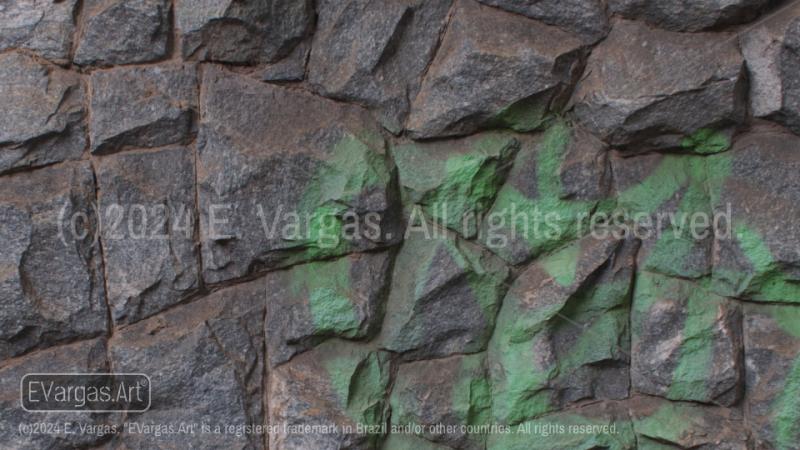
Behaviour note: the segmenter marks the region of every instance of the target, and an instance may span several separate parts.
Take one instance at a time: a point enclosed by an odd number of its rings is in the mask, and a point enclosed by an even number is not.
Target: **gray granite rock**
[[[575,34],[588,43],[595,42],[608,34],[609,26],[605,2],[600,0],[478,0],[482,3],[500,8],[530,17],[548,24],[557,26]]]
[[[91,167],[86,163],[71,163],[3,177],[0,198],[0,245],[4,250],[0,254],[0,353],[0,361],[33,349],[48,347],[64,341],[93,337],[106,333],[108,312],[105,303],[100,250],[97,244],[97,220],[94,210],[95,186]]]
[[[109,65],[143,63],[162,59],[168,56],[171,38],[170,5],[169,0],[86,0],[83,6],[82,21],[79,25],[80,32],[77,41],[77,45],[73,59],[77,65]]]
[[[110,370],[106,356],[106,339],[98,338],[51,348],[21,358],[5,361],[0,369],[0,441],[0,447],[8,449],[29,450],[71,448],[89,448],[99,445],[113,435],[117,423],[106,414],[91,414],[84,412],[25,412],[20,405],[20,388],[23,375],[35,373],[102,373]],[[21,431],[27,429],[32,431],[28,434]]]
[[[409,108],[409,99],[413,99],[419,89],[420,80],[436,49],[452,0],[391,0],[385,1],[363,0],[325,0],[318,3],[318,21],[309,62],[309,80],[314,88],[324,95],[348,101],[361,103],[375,109],[383,125],[395,133],[400,132]]]
[[[800,5],[795,5],[761,25],[744,33],[740,39],[742,51],[746,59],[750,80],[750,108],[754,116],[775,120],[792,129],[796,134],[800,133],[800,68]]]
[[[391,267],[391,252],[373,253],[352,254],[332,261],[314,262],[295,266],[288,270],[273,272],[266,276],[267,302],[267,317],[266,328],[269,362],[272,366],[279,364],[331,337],[355,339],[370,338],[380,328]]]
[[[571,100],[576,118],[592,132],[601,136],[612,145],[638,151],[659,148],[680,148],[686,138],[701,130],[719,130],[738,124],[744,120],[746,107],[746,79],[743,59],[732,36],[724,33],[679,33],[652,29],[638,22],[620,20],[615,22],[609,36],[593,51],[581,80]]]
[[[473,0],[458,0],[440,47],[424,78],[419,92],[413,101],[406,127],[413,138],[428,138],[468,134],[483,126],[502,126],[528,132],[541,126],[545,113],[560,106],[560,98],[571,84],[581,65],[582,43],[576,36],[552,26],[511,13],[483,6]]]
[[[393,166],[387,157],[380,129],[363,109],[337,103],[297,91],[273,86],[217,69],[209,69],[204,75],[201,110],[202,117],[198,142],[198,185],[205,282],[214,283],[243,276],[256,271],[390,245],[399,241],[402,236]]]
[[[484,350],[494,328],[495,320],[509,272],[501,260],[482,248],[457,238],[452,233],[437,229],[437,235],[421,230],[410,232],[397,256],[381,339],[382,347],[403,354],[406,359],[423,359],[446,356],[459,353],[474,353]],[[427,225],[411,223],[415,228]]]
[[[127,421],[134,421],[144,426],[179,427],[181,423],[188,425],[195,424],[196,433],[143,433],[127,432],[116,435],[111,444],[111,448],[182,448],[205,449],[225,448],[264,449],[264,436],[255,432],[245,433],[243,426],[262,426],[265,422],[262,399],[264,377],[264,283],[259,280],[218,291],[203,298],[118,330],[109,341],[109,359],[116,372],[135,372],[147,374],[151,381],[151,407],[147,412],[128,414]],[[200,424],[207,424],[209,431],[201,434]]]
[[[609,11],[630,19],[642,20],[661,28],[676,31],[695,31],[748,22],[754,19],[771,4],[776,3],[772,0],[697,0],[690,2],[678,0],[667,0],[656,2],[645,0],[609,0]]]
[[[113,320],[119,324],[131,323],[154,314],[179,302],[199,288],[199,249],[195,242],[196,219],[193,154],[189,148],[174,148],[147,153],[126,153],[102,158],[97,165],[98,200],[103,222],[101,237],[104,254],[107,294]]]
[[[271,62],[287,55],[306,35],[313,20],[313,8],[310,0],[228,0],[213,2],[202,0],[184,0],[177,3],[175,11],[176,25],[179,30],[183,57],[187,58],[241,64],[251,64],[257,62]]]
[[[33,51],[45,58],[58,63],[68,63],[75,27],[74,18],[76,11],[77,0],[56,1],[48,0],[9,0],[3,4],[0,10],[0,50],[13,49],[25,49]]]
[[[129,148],[154,147],[189,142],[195,134],[195,120],[198,98],[198,85],[194,65],[169,64],[158,66],[129,68],[125,67],[93,72],[90,79],[91,87],[91,105],[92,111],[90,125],[91,151],[96,154],[109,153]]]
[[[34,167],[80,157],[86,145],[84,118],[84,88],[78,75],[46,63],[26,53],[9,52],[0,54],[0,102],[3,106],[0,112],[0,173],[28,167]]]

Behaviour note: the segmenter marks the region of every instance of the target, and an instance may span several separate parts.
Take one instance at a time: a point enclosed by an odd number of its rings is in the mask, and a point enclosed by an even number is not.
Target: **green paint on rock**
[[[570,413],[562,413],[547,416],[511,427],[509,433],[496,433],[489,436],[486,450],[588,450],[601,448],[611,450],[631,450],[636,448],[636,440],[631,422],[627,420],[619,420],[612,417],[593,417]]]
[[[701,128],[689,136],[685,137],[681,142],[681,148],[701,154],[712,154],[722,152],[729,149],[731,145],[730,139],[725,133],[706,128]]]
[[[520,132],[529,132],[544,128],[550,119],[548,115],[548,99],[538,96],[534,96],[519,101],[507,106],[497,113],[493,119],[489,121],[488,126],[498,128],[508,128]]]

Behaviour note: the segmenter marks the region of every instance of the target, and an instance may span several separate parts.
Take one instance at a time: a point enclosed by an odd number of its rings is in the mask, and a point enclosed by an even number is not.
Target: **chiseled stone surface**
[[[406,127],[414,138],[428,138],[468,134],[483,126],[497,125],[524,131],[539,128],[545,112],[559,105],[560,98],[572,81],[581,65],[581,42],[576,36],[552,26],[511,13],[483,6],[473,0],[457,0],[454,10],[440,47],[424,78],[418,94],[413,101]]]
[[[18,169],[45,165],[65,160],[80,158],[86,143],[84,117],[84,87],[78,75],[42,61],[31,54],[12,51],[0,54],[0,102],[3,106],[2,117],[0,121],[0,173]]]
[[[74,17],[78,0],[65,0],[56,2],[51,0],[7,0],[0,11],[0,50],[10,49],[14,48],[31,50],[45,58],[58,63],[65,63],[69,60],[75,25]]]
[[[557,26],[575,34],[588,43],[595,42],[608,34],[609,26],[607,9],[604,1],[600,0],[478,0],[482,3],[500,8],[530,17],[548,24]]]
[[[29,172],[3,177],[3,187],[0,191],[0,240],[3,250],[0,255],[0,297],[2,304],[0,311],[0,361],[39,348],[49,347],[60,342],[93,337],[106,333],[107,317],[100,250],[96,244],[98,230],[94,205],[95,185],[91,168],[87,162],[75,163]]]
[[[770,6],[771,0],[697,0],[690,2],[686,2],[679,0],[665,0],[657,2],[653,2],[646,0],[609,0],[609,11],[631,19],[639,19],[661,28],[676,31],[697,31],[721,26],[748,22],[755,19],[764,8]]]

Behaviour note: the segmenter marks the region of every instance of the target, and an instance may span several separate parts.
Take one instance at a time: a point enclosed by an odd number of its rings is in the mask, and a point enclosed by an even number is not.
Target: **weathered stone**
[[[392,415],[391,420],[392,426],[402,430],[406,427],[424,427],[423,437],[431,441],[444,444],[450,447],[468,450],[473,449],[483,449],[485,445],[486,433],[467,433],[459,427],[472,427],[476,430],[491,423],[491,389],[489,383],[484,354],[477,354],[401,364],[397,373],[390,400]],[[445,427],[453,428],[456,432],[448,431]]]
[[[268,313],[266,327],[269,362],[273,366],[285,362],[297,353],[303,352],[330,337],[339,337],[352,339],[370,337],[380,328],[392,257],[389,252],[374,253],[352,254],[333,261],[314,262],[296,266],[288,270],[273,272],[266,277]]]
[[[506,432],[496,432],[489,435],[487,450],[562,450],[587,449],[631,450],[644,447],[638,447],[632,424],[623,405],[599,403],[568,411],[547,415],[537,419],[527,421],[517,426],[506,428]]]
[[[296,46],[288,56],[272,64],[268,64],[258,72],[258,78],[264,81],[274,82],[278,81],[282,82],[301,81],[305,78],[306,68],[308,58],[310,51],[310,43],[304,43]]]
[[[400,353],[410,360],[445,356],[457,353],[474,353],[484,350],[493,330],[496,316],[509,274],[504,264],[490,253],[443,230],[428,233],[423,224],[412,223],[413,228],[397,256],[382,334],[382,344],[386,349]]]
[[[318,3],[318,22],[309,63],[309,80],[316,90],[327,96],[361,103],[375,109],[385,127],[396,133],[402,130],[409,107],[409,101],[417,94],[422,75],[434,53],[452,0],[325,0]]]
[[[572,82],[580,66],[582,53],[580,40],[570,33],[505,11],[484,7],[473,0],[457,0],[453,16],[434,59],[413,102],[406,127],[414,138],[425,138],[468,134],[483,126],[500,126],[522,131],[528,131],[541,127],[547,110],[558,109],[563,95]]]
[[[198,150],[198,191],[200,208],[204,279],[212,283],[239,277],[258,270],[390,245],[402,238],[398,196],[393,180],[394,167],[388,159],[380,129],[363,109],[339,104],[296,91],[273,86],[210,67],[204,77]]]
[[[19,168],[40,166],[69,159],[78,159],[85,148],[85,140],[83,120],[84,112],[83,104],[84,90],[78,75],[43,62],[26,54],[15,52],[0,54],[0,102],[3,106],[0,115],[0,173]]]
[[[754,116],[773,119],[792,129],[796,134],[800,134],[800,18],[800,5],[796,4],[787,10],[770,19],[768,23],[747,31],[740,39],[742,51],[747,61],[750,81],[750,108]]]
[[[592,43],[602,38],[608,33],[609,25],[604,2],[600,0],[478,0],[482,3],[500,8],[538,20],[550,25],[554,25],[567,30],[577,35],[587,43]]]
[[[744,450],[752,448],[748,445],[748,433],[740,413],[735,409],[704,406],[693,403],[668,402],[651,397],[635,397],[629,405],[638,444],[637,448],[647,450],[660,450],[676,448],[693,449]]]
[[[199,251],[195,243],[196,215],[194,200],[194,167],[192,151],[183,147],[147,153],[125,153],[100,159],[97,176],[99,208],[104,225],[101,234],[104,255],[107,292],[112,317],[116,323],[131,323],[156,313],[184,299],[199,287]]]
[[[746,378],[745,404],[744,409],[747,421],[752,424],[754,448],[793,448],[800,439],[800,406],[797,399],[800,392],[800,309],[794,306],[746,305],[744,309],[744,347]]]
[[[419,438],[409,434],[403,433],[391,433],[386,439],[381,448],[384,450],[449,450],[450,447],[436,444],[422,438]]]
[[[485,213],[491,205],[509,170],[513,159],[520,146],[519,142],[512,134],[487,133],[458,140],[398,144],[392,148],[392,156],[398,168],[399,177],[407,202],[419,205],[426,216],[436,223],[451,229],[468,238],[474,237]]]
[[[195,131],[194,117],[197,106],[198,88],[194,67],[186,65],[169,65],[140,68],[117,68],[105,71],[94,71],[91,76],[91,106],[92,110],[90,127],[91,147],[93,153],[109,153],[132,147],[156,147],[171,144],[188,143]]]
[[[492,388],[493,413],[497,423],[513,425],[581,400],[594,399],[620,399],[628,396],[628,373],[629,351],[628,308],[637,243],[633,240],[625,242],[612,237],[600,240],[589,236],[540,260],[528,268],[515,280],[505,298],[489,348],[489,365]]]
[[[73,60],[80,65],[110,65],[148,62],[165,58],[170,50],[169,43],[171,38],[170,5],[168,0],[85,0],[77,46]]]
[[[706,158],[702,156],[654,153],[629,157],[614,153],[611,160],[617,194],[617,211],[621,217],[628,221],[635,236],[642,240],[642,249],[638,255],[638,267],[648,271],[676,277],[699,278],[711,274],[712,252],[714,236],[714,219],[707,187],[708,171]]]
[[[522,263],[540,254],[551,251],[588,232],[592,214],[612,209],[613,201],[608,200],[611,174],[605,153],[605,147],[589,134],[578,128],[571,128],[559,120],[542,137],[521,138],[522,144],[505,185],[501,188],[491,209],[482,222],[479,238],[488,248],[512,264]]]
[[[287,55],[305,36],[313,20],[313,8],[309,0],[227,0],[215,2],[209,2],[205,0],[185,0],[177,2],[175,14],[177,27],[180,31],[181,37],[182,53],[185,58],[243,64],[251,64],[255,62],[270,62]]]
[[[720,130],[740,123],[745,117],[745,96],[747,87],[743,59],[730,35],[719,33],[679,33],[652,29],[640,23],[622,20],[616,21],[610,34],[593,52],[588,61],[584,76],[578,85],[571,101],[576,118],[593,132],[602,136],[613,146],[628,147],[636,152],[656,148],[683,148],[699,153],[710,153],[725,149],[715,145],[698,145],[689,137],[715,136],[711,130]]]
[[[717,234],[714,249],[713,288],[719,295],[765,301],[800,302],[800,224],[796,219],[800,214],[800,185],[797,181],[797,174],[800,169],[800,153],[796,152],[800,144],[800,138],[778,127],[766,125],[757,127],[752,132],[738,138],[732,150],[709,159],[709,191],[715,212],[727,213],[729,223]]]
[[[311,351],[302,354],[271,372],[269,382],[269,406],[270,426],[279,428],[277,432],[269,435],[269,450],[298,449],[374,449],[381,438],[381,427],[385,425],[388,418],[388,405],[386,393],[390,380],[390,362],[388,353],[371,351],[361,346],[341,342],[329,341]],[[319,429],[308,433],[303,427],[328,427],[327,433]],[[366,432],[358,432],[357,423],[366,428]],[[352,428],[349,433],[344,432],[345,427]]]
[[[766,7],[775,2],[771,0],[697,0],[690,2],[678,0],[667,0],[656,2],[645,0],[609,0],[609,8],[611,12],[627,18],[643,20],[658,27],[675,31],[695,31],[748,22],[757,17]]]
[[[94,339],[52,348],[37,352],[28,356],[4,362],[0,370],[0,441],[0,447],[7,449],[28,450],[67,448],[88,448],[96,446],[113,434],[108,416],[75,411],[63,412],[37,412],[29,413],[23,410],[20,404],[21,396],[20,388],[23,375],[35,373],[81,373],[108,372],[105,343],[105,339]],[[93,427],[97,427],[104,432],[90,431]],[[34,423],[49,424],[39,428]],[[25,434],[26,427],[32,431]],[[56,427],[60,427],[61,431],[56,433]],[[63,429],[70,426],[69,433]]]
[[[9,0],[3,4],[0,10],[0,51],[13,48],[30,50],[54,62],[65,63],[69,60],[72,38],[75,28],[74,17],[77,0],[68,0],[55,2],[51,0]]]
[[[264,449],[264,437],[256,433],[213,432],[216,427],[260,426],[265,423],[263,407],[264,339],[263,326],[265,302],[263,281],[255,281],[218,291],[204,298],[117,330],[109,342],[109,354],[114,371],[145,373],[151,378],[151,406],[149,411],[135,415],[135,421],[142,426],[160,427],[198,424],[196,433],[118,433],[112,442],[111,448],[161,448],[165,447],[198,449],[237,448]],[[202,433],[198,430],[201,423],[209,426],[212,432]]]
[[[671,400],[695,401],[729,406],[737,403],[742,391],[742,359],[741,310],[736,304],[705,290],[706,282],[696,283],[644,272],[637,276],[631,319],[632,329],[632,349],[631,378],[634,389],[641,393],[662,396]]]
[[[54,168],[45,168],[32,172],[4,177],[0,197],[0,247],[4,249],[0,254],[0,360],[34,349],[51,346],[61,341],[98,336],[107,331],[107,309],[105,305],[100,254],[96,241],[97,220],[93,208],[95,186],[91,169],[87,163],[71,163]]]

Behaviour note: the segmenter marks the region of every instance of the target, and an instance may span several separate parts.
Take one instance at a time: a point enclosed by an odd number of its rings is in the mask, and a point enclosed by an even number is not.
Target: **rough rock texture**
[[[171,144],[188,143],[195,131],[193,121],[197,108],[198,89],[195,68],[190,65],[169,65],[155,67],[137,68],[118,68],[105,71],[94,71],[91,77],[91,102],[92,112],[90,124],[91,149],[93,153],[108,153],[131,147],[156,147]]]
[[[0,0],[0,449],[477,450],[796,449],[800,440],[800,79],[800,3],[784,0]],[[149,410],[123,413],[27,412],[21,407],[21,377],[32,372],[129,372],[149,375],[152,400]]]
[[[482,3],[500,8],[526,16],[567,30],[575,34],[588,43],[595,42],[607,34],[609,27],[606,9],[603,1],[598,0],[478,0]]]
[[[149,153],[127,153],[103,158],[98,165],[97,172],[99,196],[99,209],[106,224],[101,233],[105,262],[107,293],[112,318],[118,323],[130,323],[151,315],[179,302],[199,288],[199,252],[194,240],[197,228],[194,198],[194,163],[191,152],[184,148],[173,148]]]
[[[0,122],[0,173],[15,169],[45,165],[69,159],[78,159],[83,152],[86,140],[84,133],[84,88],[78,75],[46,63],[26,53],[9,52],[0,54],[0,102],[3,106],[3,118]]]
[[[263,350],[264,346],[263,323],[265,311],[264,284],[260,280],[218,291],[194,303],[173,308],[164,313],[122,329],[109,342],[109,357],[116,372],[141,372],[149,375],[151,380],[151,410],[133,416],[137,422],[150,425],[205,423],[213,429],[218,426],[263,424],[265,412],[262,405],[264,365]],[[146,448],[175,446],[207,449],[223,447],[264,449],[262,437],[254,434],[212,433],[198,434],[165,433],[162,437],[148,432],[115,435],[113,447]]]
[[[58,63],[66,63],[69,59],[75,26],[74,18],[75,10],[78,0],[70,0],[55,2],[48,0],[10,0],[5,2],[0,10],[0,51],[13,48],[30,50],[36,52],[43,57]]]
[[[310,0],[229,0],[209,2],[204,0],[183,0],[178,2],[175,11],[176,25],[180,32],[183,58],[225,62],[240,64],[258,62],[269,62],[287,55],[304,37],[313,19],[313,9]]]
[[[382,123],[396,133],[401,130],[409,108],[409,100],[415,97],[419,89],[420,79],[437,46],[452,0],[389,0],[385,1],[363,0],[325,0],[318,3],[318,22],[309,62],[309,81],[323,95],[364,104],[377,110]]]
[[[93,204],[95,187],[91,169],[87,163],[72,163],[58,167],[41,169],[30,174],[24,173],[7,176],[3,179],[3,188],[0,192],[0,239],[3,249],[0,258],[0,297],[3,306],[0,315],[0,361],[36,348],[50,347],[58,342],[98,336],[106,332],[107,318],[100,252],[97,244],[97,219]]]
[[[653,148],[681,148],[684,139],[703,129],[718,130],[738,123],[744,120],[746,87],[744,61],[732,36],[723,34],[703,34],[677,33],[652,29],[641,23],[629,21],[616,21],[608,37],[592,52],[583,76],[571,100],[576,118],[590,130],[602,136],[613,145],[627,147],[637,151]],[[699,154],[712,152],[695,149]],[[707,63],[711,57],[715,64]]]
[[[380,327],[392,261],[390,252],[354,254],[331,261],[315,262],[296,266],[288,270],[275,272],[266,277],[267,301],[268,312],[266,326],[268,352],[270,364],[276,365],[287,361],[293,356],[310,348],[329,337],[337,337],[353,339],[371,337]]]
[[[79,25],[80,32],[73,60],[79,65],[107,65],[140,63],[162,59],[168,55],[171,36],[170,12],[171,8],[169,0],[86,0],[83,6],[82,21]]]
[[[452,236],[442,230],[426,235],[427,227],[409,235],[397,257],[381,340],[386,349],[403,354],[410,359],[441,357],[458,353],[472,353],[484,350],[493,330],[496,316],[509,274],[505,264],[487,251]]]
[[[394,214],[396,200],[392,189],[394,168],[386,155],[383,136],[366,112],[356,107],[344,106],[302,93],[264,84],[216,69],[204,73],[198,153],[198,182],[203,250],[204,280],[213,283],[242,276],[253,270],[276,267],[300,261],[378,247],[398,241],[402,234]]]
[[[271,373],[269,383],[269,405],[270,423],[280,427],[280,432],[270,435],[269,448],[278,450],[291,449],[331,448],[366,449],[375,448],[381,436],[379,427],[385,424],[388,417],[388,404],[386,390],[390,382],[391,361],[387,352],[373,351],[357,345],[329,341],[314,350],[301,355]],[[303,433],[303,426],[329,426],[328,432],[316,433]],[[369,428],[364,432],[358,432],[356,428],[357,423]],[[343,427],[352,427],[351,433],[345,433]]]
[[[624,242],[612,237],[600,240],[587,237],[533,264],[520,274],[506,296],[497,320],[496,330],[489,347],[489,365],[492,389],[493,412],[496,422],[513,425],[580,400],[591,399],[619,399],[627,397],[629,388],[628,365],[630,359],[628,313],[636,242]]]
[[[690,2],[678,0],[666,0],[658,2],[653,2],[645,0],[609,0],[609,6],[610,12],[632,19],[639,19],[661,28],[676,31],[697,31],[720,26],[747,22],[755,19],[764,8],[775,1],[769,0],[698,0]]]
[[[737,402],[742,392],[741,323],[741,310],[736,304],[710,293],[701,285],[679,279],[643,273],[637,278],[632,315],[632,347],[631,378],[634,389],[642,393],[661,396],[674,400],[695,401],[729,406]]]
[[[453,16],[436,55],[413,102],[406,127],[414,138],[425,138],[468,134],[483,126],[502,126],[521,131],[529,131],[540,127],[547,111],[558,106],[560,98],[571,83],[580,66],[581,56],[581,42],[577,37],[561,30],[511,13],[481,6],[473,0],[457,0]]]

